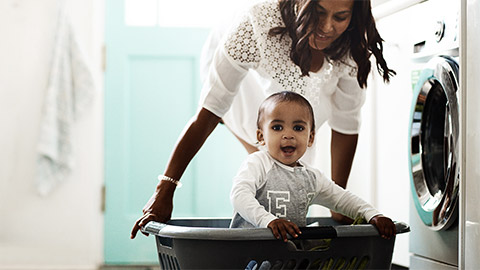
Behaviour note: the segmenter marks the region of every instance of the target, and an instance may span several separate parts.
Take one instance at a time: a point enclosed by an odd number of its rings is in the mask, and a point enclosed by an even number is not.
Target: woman
[[[161,179],[152,197],[143,210],[144,215],[137,220],[132,230],[131,238],[134,238],[140,227],[153,220],[163,222],[170,219],[173,206],[173,196],[176,185],[191,160],[220,121],[224,122],[240,140],[249,153],[258,150],[255,141],[255,121],[250,121],[252,115],[256,115],[260,102],[270,94],[286,90],[300,93],[308,99],[314,108],[317,129],[327,120],[332,129],[331,149],[332,177],[336,183],[345,188],[347,182],[356,148],[360,123],[360,111],[365,99],[365,92],[362,88],[366,87],[371,65],[369,58],[373,54],[376,59],[378,71],[387,83],[395,72],[388,67],[382,54],[382,39],[377,31],[371,11],[370,1],[360,0],[281,0],[260,3],[254,6],[231,32],[222,46],[217,49],[208,78],[205,83],[201,100],[201,108],[188,124],[176,145]],[[240,85],[247,75],[249,70],[253,70],[262,81],[260,89],[244,87],[239,91]],[[333,219],[342,220],[342,216],[332,212]]]

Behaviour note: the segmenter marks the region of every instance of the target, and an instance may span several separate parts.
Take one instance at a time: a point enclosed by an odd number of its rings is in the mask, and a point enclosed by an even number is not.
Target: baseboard
[[[401,265],[393,264],[392,264],[391,269],[392,270],[407,270],[410,268],[402,266]]]
[[[39,265],[34,266],[30,265],[0,265],[0,270],[98,270],[97,266],[71,266],[54,265],[56,266],[43,265],[39,266]]]
[[[159,265],[101,265],[98,270],[159,270],[161,269]]]

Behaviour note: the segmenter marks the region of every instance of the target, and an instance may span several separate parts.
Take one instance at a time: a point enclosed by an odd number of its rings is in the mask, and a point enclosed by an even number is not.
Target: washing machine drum
[[[430,60],[422,72],[414,91],[411,117],[410,140],[410,153],[411,187],[414,203],[418,213],[424,224],[433,230],[446,230],[454,223],[458,215],[457,206],[460,176],[459,135],[459,112],[457,96],[458,82],[458,63],[452,58],[445,56],[439,56]]]

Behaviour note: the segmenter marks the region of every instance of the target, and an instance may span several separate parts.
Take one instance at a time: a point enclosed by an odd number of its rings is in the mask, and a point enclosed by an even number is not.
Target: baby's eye
[[[275,125],[271,127],[272,129],[272,130],[276,131],[280,131],[284,128],[280,125]]]
[[[305,130],[305,127],[301,125],[296,125],[293,127],[294,131],[301,131]]]

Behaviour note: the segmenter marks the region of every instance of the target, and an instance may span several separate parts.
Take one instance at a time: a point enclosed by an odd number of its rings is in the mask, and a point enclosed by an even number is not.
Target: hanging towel
[[[55,186],[68,178],[74,166],[72,127],[81,114],[91,107],[94,95],[94,83],[91,71],[87,65],[86,58],[75,35],[66,6],[65,1],[61,1],[59,9],[51,66],[44,104],[39,137],[37,167],[35,183],[39,194],[44,196],[50,193]]]

